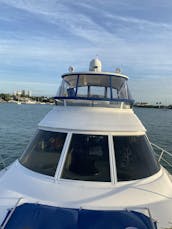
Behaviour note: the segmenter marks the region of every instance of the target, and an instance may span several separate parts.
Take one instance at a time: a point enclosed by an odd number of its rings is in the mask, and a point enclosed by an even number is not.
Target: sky
[[[0,92],[11,93],[16,90],[31,90],[33,95],[43,95],[54,96],[60,83],[60,75],[68,71],[69,66],[74,66],[76,71],[88,70],[90,60],[98,56],[102,62],[103,70],[113,72],[118,66],[123,71],[121,72],[129,76],[129,84],[132,94],[136,101],[153,103],[160,102],[167,104],[172,104],[172,1],[168,0],[146,0],[142,1],[134,0],[77,0],[73,1],[69,0],[0,0]]]

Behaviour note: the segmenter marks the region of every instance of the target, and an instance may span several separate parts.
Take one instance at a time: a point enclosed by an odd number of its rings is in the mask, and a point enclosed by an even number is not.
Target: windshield
[[[152,175],[159,171],[160,167],[155,158],[154,152],[150,144],[145,136],[115,136],[113,137],[114,143],[115,157],[116,161],[117,175],[118,181],[126,181],[139,179],[151,176]]]
[[[146,136],[113,136],[113,142],[114,150],[109,146],[108,135],[83,134],[73,133],[69,141],[66,142],[65,150],[63,150],[67,134],[65,133],[41,130],[39,130],[20,159],[21,164],[31,170],[49,176],[55,176],[56,171],[62,152],[65,156],[63,165],[61,165],[60,177],[64,179],[85,181],[106,182],[111,182],[111,171],[110,167],[115,167],[111,170],[116,171],[114,177],[117,175],[117,181],[130,181],[149,177],[158,172],[160,168],[159,164],[155,158],[154,152]],[[109,161],[115,160],[112,164]]]
[[[62,174],[62,178],[67,179],[75,180],[92,181],[105,182],[109,182],[111,181],[110,174],[109,151],[108,144],[108,136],[95,135],[73,134],[66,159]]]
[[[25,152],[20,159],[20,163],[26,167],[36,172],[47,175],[52,176],[56,175],[55,174],[56,170],[60,157],[66,137],[67,134],[65,133],[52,132],[52,131],[39,130],[33,140],[29,145]]]

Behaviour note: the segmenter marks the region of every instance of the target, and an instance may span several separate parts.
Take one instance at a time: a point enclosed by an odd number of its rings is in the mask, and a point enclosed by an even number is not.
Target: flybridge
[[[101,72],[101,62],[97,60],[91,60],[90,65],[89,72],[73,72],[73,67],[69,67],[71,72],[66,74],[62,75],[62,82],[59,89],[57,96],[55,97],[56,101],[59,100],[74,100],[101,101],[107,101],[111,103],[116,102],[124,102],[125,104],[132,105],[134,102],[129,91],[127,83],[128,77],[120,73],[118,68],[116,73]]]

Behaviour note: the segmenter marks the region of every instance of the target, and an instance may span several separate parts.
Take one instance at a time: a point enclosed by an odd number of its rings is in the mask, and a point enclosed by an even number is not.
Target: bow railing
[[[172,154],[166,150],[153,143],[151,143],[152,146],[154,150],[156,156],[159,163],[164,167],[172,174]]]
[[[1,154],[0,155],[0,170],[1,170],[7,167],[12,161],[11,160],[13,159],[7,158],[3,158]]]

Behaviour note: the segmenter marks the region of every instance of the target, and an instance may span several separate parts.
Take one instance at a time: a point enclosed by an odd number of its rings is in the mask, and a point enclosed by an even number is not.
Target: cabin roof
[[[39,128],[58,129],[73,131],[102,132],[120,132],[118,133],[127,132],[144,132],[146,131],[144,127],[140,121],[134,113],[132,109],[116,109],[112,108],[90,107],[79,107],[71,106],[65,107],[57,106],[45,116],[45,117],[39,124]]]
[[[109,75],[118,77],[122,77],[123,78],[128,79],[128,76],[127,76],[123,74],[114,72],[115,73],[109,72],[96,72],[90,71],[88,72],[78,72],[66,73],[62,75],[62,79],[63,78],[67,76],[68,76],[72,75],[70,76],[75,75]]]

